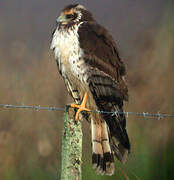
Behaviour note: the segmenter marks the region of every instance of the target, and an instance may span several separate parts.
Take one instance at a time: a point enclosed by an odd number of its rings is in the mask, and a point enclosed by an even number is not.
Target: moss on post
[[[81,180],[81,174],[82,154],[82,129],[81,122],[80,120],[76,122],[74,119],[74,113],[75,113],[74,109],[70,108],[69,108],[68,112],[65,112],[64,119],[64,129],[62,139],[62,151],[61,158],[62,156],[61,169],[61,180]]]

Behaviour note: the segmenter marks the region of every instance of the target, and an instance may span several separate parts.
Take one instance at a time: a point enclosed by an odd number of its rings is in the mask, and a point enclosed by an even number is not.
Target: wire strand
[[[112,116],[117,116],[119,114],[123,114],[127,116],[127,117],[131,115],[144,117],[145,118],[157,118],[159,120],[163,118],[174,118],[174,115],[172,114],[167,114],[159,113],[159,112],[155,114],[146,112],[122,112],[116,111],[112,112],[108,111],[99,111],[95,110],[97,111],[90,111],[94,113],[107,114],[112,114]],[[64,111],[65,113],[66,109],[67,108],[52,107],[42,107],[39,105],[30,105],[32,106],[26,105],[20,105],[4,104],[0,104],[0,108],[7,109],[29,109],[38,111],[42,110],[55,111]]]

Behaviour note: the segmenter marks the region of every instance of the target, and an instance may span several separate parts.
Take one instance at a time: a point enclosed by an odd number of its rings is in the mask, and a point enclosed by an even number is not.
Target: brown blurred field
[[[97,1],[93,2],[84,1],[82,4],[86,5],[94,14],[98,22],[106,26],[117,40],[121,55],[127,65],[127,79],[130,97],[129,102],[125,104],[125,110],[136,112],[163,113],[174,114],[174,73],[173,69],[174,65],[174,4],[170,1],[160,0],[135,2],[117,0],[119,2],[107,1],[102,0],[99,7]],[[63,81],[58,73],[55,61],[52,53],[49,49],[50,38],[51,32],[54,26],[56,17],[63,6],[71,2],[57,1],[12,1],[0,1],[0,104],[16,104],[50,106],[63,107],[72,100],[67,94]],[[52,180],[60,178],[61,140],[63,117],[63,112],[5,109],[0,109],[0,180]],[[130,179],[153,180],[170,180],[174,179],[174,174],[173,170],[174,162],[174,119],[161,119],[161,120],[129,116],[127,119],[127,128],[132,146],[132,150],[127,163],[123,165],[116,161],[116,171],[114,177],[97,176],[91,166],[91,159],[89,129],[89,124],[84,121],[83,158],[83,180],[103,179],[125,179],[119,168],[123,169]]]

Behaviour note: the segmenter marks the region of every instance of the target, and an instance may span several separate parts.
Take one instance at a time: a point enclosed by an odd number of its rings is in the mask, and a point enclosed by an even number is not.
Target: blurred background
[[[66,5],[72,3],[80,3],[87,7],[93,14],[96,20],[107,28],[113,36],[117,43],[119,48],[120,54],[127,66],[127,79],[130,97],[129,102],[125,104],[125,111],[174,114],[174,73],[173,69],[174,65],[174,5],[173,0],[136,0],[132,1],[128,0],[115,0],[86,1],[54,0],[50,1],[46,0],[0,0],[0,104],[16,104],[64,107],[64,105],[73,101],[67,94],[63,81],[58,73],[53,54],[49,49],[51,36],[52,31],[55,25],[56,18],[59,14],[60,10]],[[0,109],[0,180],[53,180],[60,179],[61,139],[63,124],[63,112],[6,109]],[[83,145],[83,180],[114,180],[116,179],[121,180],[125,178],[120,169],[121,168],[130,179],[151,180],[167,180],[174,179],[174,119],[161,119],[161,120],[131,116],[127,117],[127,128],[132,147],[131,153],[125,166],[116,161],[115,165],[116,169],[115,174],[111,177],[97,175],[92,168],[91,161],[91,146],[89,134],[89,123],[83,122],[83,130],[84,134]]]

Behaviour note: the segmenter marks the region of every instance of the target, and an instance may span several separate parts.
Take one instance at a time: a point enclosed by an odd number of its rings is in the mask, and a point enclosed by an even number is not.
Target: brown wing
[[[84,50],[86,57],[86,63],[90,64],[90,66],[96,68],[101,71],[108,75],[119,84],[119,86],[120,90],[123,95],[125,100],[127,100],[128,96],[128,92],[127,87],[122,76],[124,76],[126,72],[124,64],[121,60],[119,56],[115,42],[114,42],[112,37],[105,28],[98,24],[94,22],[84,22],[79,28],[78,32],[79,36],[80,45],[83,50]]]
[[[115,111],[123,112],[123,100],[127,100],[128,96],[128,90],[123,78],[125,74],[125,67],[119,56],[116,46],[112,38],[107,31],[103,27],[99,25],[94,22],[84,22],[79,28],[78,34],[79,34],[80,47],[84,50],[85,56],[84,58],[87,64],[93,69],[89,77],[89,87],[95,101],[99,110],[102,111],[117,112]],[[115,153],[118,159],[125,163],[128,152],[130,149],[130,145],[128,137],[126,130],[126,119],[124,114],[102,114],[102,116],[106,122],[109,128],[110,134],[110,138],[112,149]]]

